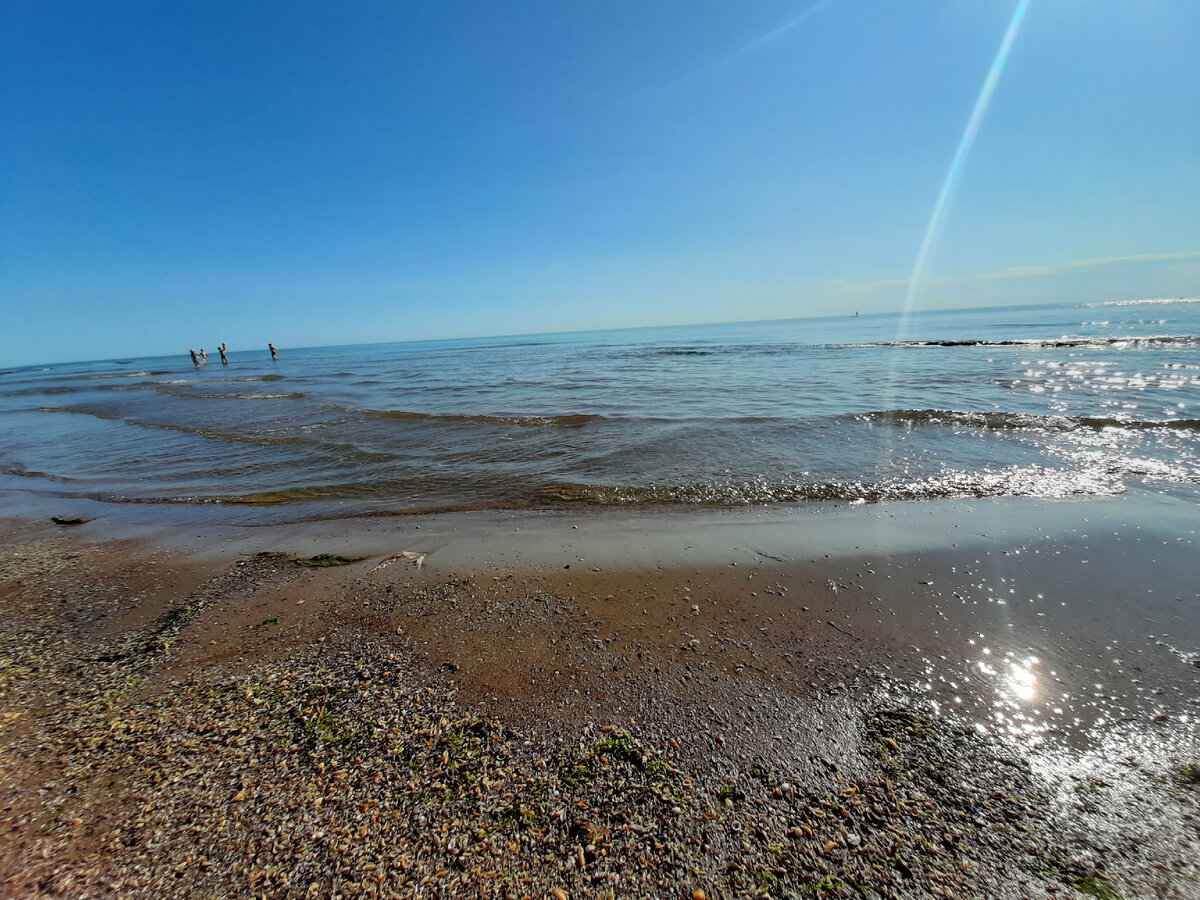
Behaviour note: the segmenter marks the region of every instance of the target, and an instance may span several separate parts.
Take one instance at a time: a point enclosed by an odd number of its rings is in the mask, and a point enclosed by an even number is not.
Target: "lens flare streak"
[[[922,241],[907,288],[903,307],[904,315],[901,325],[901,338],[905,330],[905,321],[912,310],[925,280],[953,198],[971,150],[1007,62],[1030,0],[1019,0],[974,106],[945,177]]]

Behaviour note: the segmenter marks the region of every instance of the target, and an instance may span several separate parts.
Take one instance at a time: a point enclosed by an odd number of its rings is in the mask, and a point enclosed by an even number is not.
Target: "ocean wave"
[[[1115,348],[1168,346],[1191,347],[1200,346],[1200,335],[1113,335],[1104,337],[1090,336],[1065,336],[1054,338],[957,338],[839,343],[788,343],[748,345],[727,345],[719,347],[652,347],[602,351],[601,355],[637,359],[650,359],[658,357],[764,357],[832,350],[933,349],[1008,347],[1036,349]]]
[[[413,499],[420,497],[420,512],[443,512],[470,509],[530,509],[581,506],[638,508],[659,507],[703,507],[722,508],[815,502],[853,504],[1009,497],[1059,498],[1118,495],[1126,489],[1119,478],[1105,471],[1027,467],[1011,467],[984,471],[946,471],[933,476],[911,479],[784,484],[759,481],[665,485],[611,485],[563,482],[535,484],[506,483],[479,490],[465,484],[442,484],[443,490],[431,491],[429,481],[363,482],[304,485],[235,494],[197,494],[181,496],[142,496],[110,493],[91,497],[104,502],[125,503],[213,504],[237,506],[285,506],[291,504],[338,501],[367,501],[378,514],[414,513]]]
[[[316,438],[294,435],[233,432],[204,426],[172,423],[150,422],[122,416],[107,410],[75,406],[71,407],[40,407],[38,411],[86,415],[108,421],[118,421],[131,427],[173,432],[196,436],[208,440],[269,447],[298,446],[312,448],[320,452],[360,463],[381,463],[392,462],[398,458],[396,454],[365,450],[353,444],[323,441]]]
[[[59,413],[65,413],[91,416],[100,419],[110,421],[119,421],[123,418],[115,413],[109,411],[91,408],[75,406],[42,406],[37,409],[38,412]]]
[[[0,474],[17,477],[38,479],[56,482],[67,483],[76,481],[75,479],[50,473],[34,470],[30,470],[20,466],[10,466],[0,468]]]
[[[925,477],[871,481],[835,481],[791,484],[760,481],[652,486],[614,486],[572,483],[549,485],[538,491],[538,500],[553,505],[643,506],[668,505],[746,506],[812,502],[875,503],[951,499],[979,499],[1001,497],[1031,497],[1051,499],[1084,496],[1109,496],[1121,493],[1126,489],[1116,473],[1099,469],[1083,470],[1034,466],[1016,466],[973,471],[949,470]]]
[[[1191,347],[1200,345],[1200,335],[1161,335],[1139,336],[1126,336],[1007,339],[954,339],[891,341],[841,345],[847,348],[869,349],[876,348],[949,348],[972,347],[1018,347],[1034,349],[1057,349],[1171,345]]]
[[[266,400],[289,399],[302,399],[307,397],[306,393],[297,391],[291,392],[212,392],[181,390],[173,385],[150,382],[145,384],[150,385],[159,393],[180,399],[225,400]]]
[[[656,346],[621,348],[604,347],[591,349],[588,354],[603,358],[614,357],[625,359],[651,359],[659,357],[695,357],[761,355],[769,355],[792,352],[798,349],[809,349],[821,345],[801,344],[771,345],[729,345],[705,347],[697,346]]]
[[[1081,304],[1085,307],[1089,308],[1161,305],[1186,304],[1200,303],[1200,298],[1186,298],[1141,299],[1112,301],[1103,301]]]
[[[61,385],[57,386],[44,386],[24,388],[16,390],[0,392],[0,397],[12,397],[46,395],[58,395],[76,393],[85,389],[66,385]]]
[[[434,476],[290,485],[272,489],[223,494],[204,493],[153,496],[122,492],[82,493],[77,495],[112,503],[209,504],[239,506],[283,506],[308,503],[326,504],[357,503],[356,509],[328,508],[340,515],[351,513],[395,515],[475,509],[548,509],[581,506],[619,508],[688,507],[724,508],[808,503],[859,504],[965,499],[1018,498],[1054,499],[1114,496],[1126,491],[1125,482],[1137,473],[1104,461],[1094,466],[1080,460],[1078,465],[1058,467],[1018,465],[977,470],[947,469],[925,475],[864,480],[783,482],[764,479],[738,479],[672,484],[610,484],[504,478],[483,480]]]
[[[218,384],[260,382],[273,382],[282,380],[287,376],[271,373],[271,374],[229,377],[200,377],[165,379],[150,383],[157,385],[190,384]],[[148,372],[146,373],[130,373],[129,377],[133,375],[156,375],[172,374],[167,372]]]
[[[98,380],[121,379],[136,377],[151,377],[171,374],[165,370],[147,370],[145,371],[109,373],[101,373],[78,376],[86,380]]]
[[[366,409],[364,413],[374,417],[404,421],[419,421],[514,426],[525,427],[580,427],[604,418],[598,414],[528,415],[458,414],[448,413],[430,413],[396,410],[384,410]]]
[[[170,431],[198,436],[207,439],[270,446],[302,445],[306,446],[321,445],[317,439],[294,436],[230,432],[203,426],[145,421],[123,416],[108,410],[76,406],[72,407],[39,407],[39,412],[65,413],[90,416],[107,421],[119,421],[132,427]]]
[[[1049,415],[996,411],[978,412],[932,409],[894,409],[861,414],[860,419],[913,426],[962,427],[988,429],[1025,429],[1047,431],[1068,431],[1080,429],[1098,430],[1108,428],[1135,430],[1200,430],[1200,419],[1133,420],[1108,417]]]
[[[141,495],[111,493],[95,495],[78,495],[108,503],[145,504],[218,505],[265,507],[329,501],[392,500],[384,506],[375,508],[375,513],[401,515],[491,509],[525,508],[533,504],[516,500],[510,501],[493,498],[467,499],[449,497],[445,495],[423,495],[424,505],[398,505],[394,499],[401,494],[411,492],[416,485],[412,482],[395,482],[375,483],[351,482],[344,483],[300,485],[269,490],[232,494]],[[347,515],[346,509],[331,509],[330,513],[336,517]]]

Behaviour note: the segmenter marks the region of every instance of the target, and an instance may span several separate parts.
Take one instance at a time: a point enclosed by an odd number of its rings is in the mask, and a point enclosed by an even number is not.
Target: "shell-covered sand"
[[[793,589],[787,607],[737,605],[720,572],[556,572],[501,568],[449,573],[410,558],[320,559],[268,552],[215,561],[168,554],[142,543],[84,540],[65,530],[9,522],[0,551],[0,797],[0,895],[15,897],[1042,897],[1194,897],[1200,895],[1200,772],[1182,740],[1180,755],[1108,758],[1091,775],[1077,765],[1054,773],[1021,747],[937,711],[880,637],[813,605],[834,602],[838,580]],[[788,592],[781,579],[769,579],[753,597],[775,603]]]

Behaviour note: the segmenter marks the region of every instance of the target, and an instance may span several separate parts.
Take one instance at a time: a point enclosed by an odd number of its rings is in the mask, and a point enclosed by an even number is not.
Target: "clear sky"
[[[1200,3],[1188,0],[1011,0],[736,2],[633,0],[380,0],[373,2],[174,0],[5,0],[0,36],[0,365],[183,352],[189,347],[295,346],[820,315],[933,307],[1198,295],[1200,282]]]

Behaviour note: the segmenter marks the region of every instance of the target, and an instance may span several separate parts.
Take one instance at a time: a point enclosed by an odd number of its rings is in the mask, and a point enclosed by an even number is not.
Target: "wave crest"
[[[1048,431],[1067,431],[1079,429],[1098,430],[1108,428],[1135,430],[1169,429],[1174,430],[1200,430],[1200,419],[1139,420],[1089,416],[1042,415],[1000,411],[977,412],[933,409],[895,409],[865,413],[861,419],[913,426],[959,427],[990,429],[1026,429]]]
[[[530,415],[460,414],[446,413],[431,413],[397,410],[380,410],[371,409],[362,411],[374,417],[404,421],[420,421],[529,427],[580,427],[604,418],[598,414]]]

